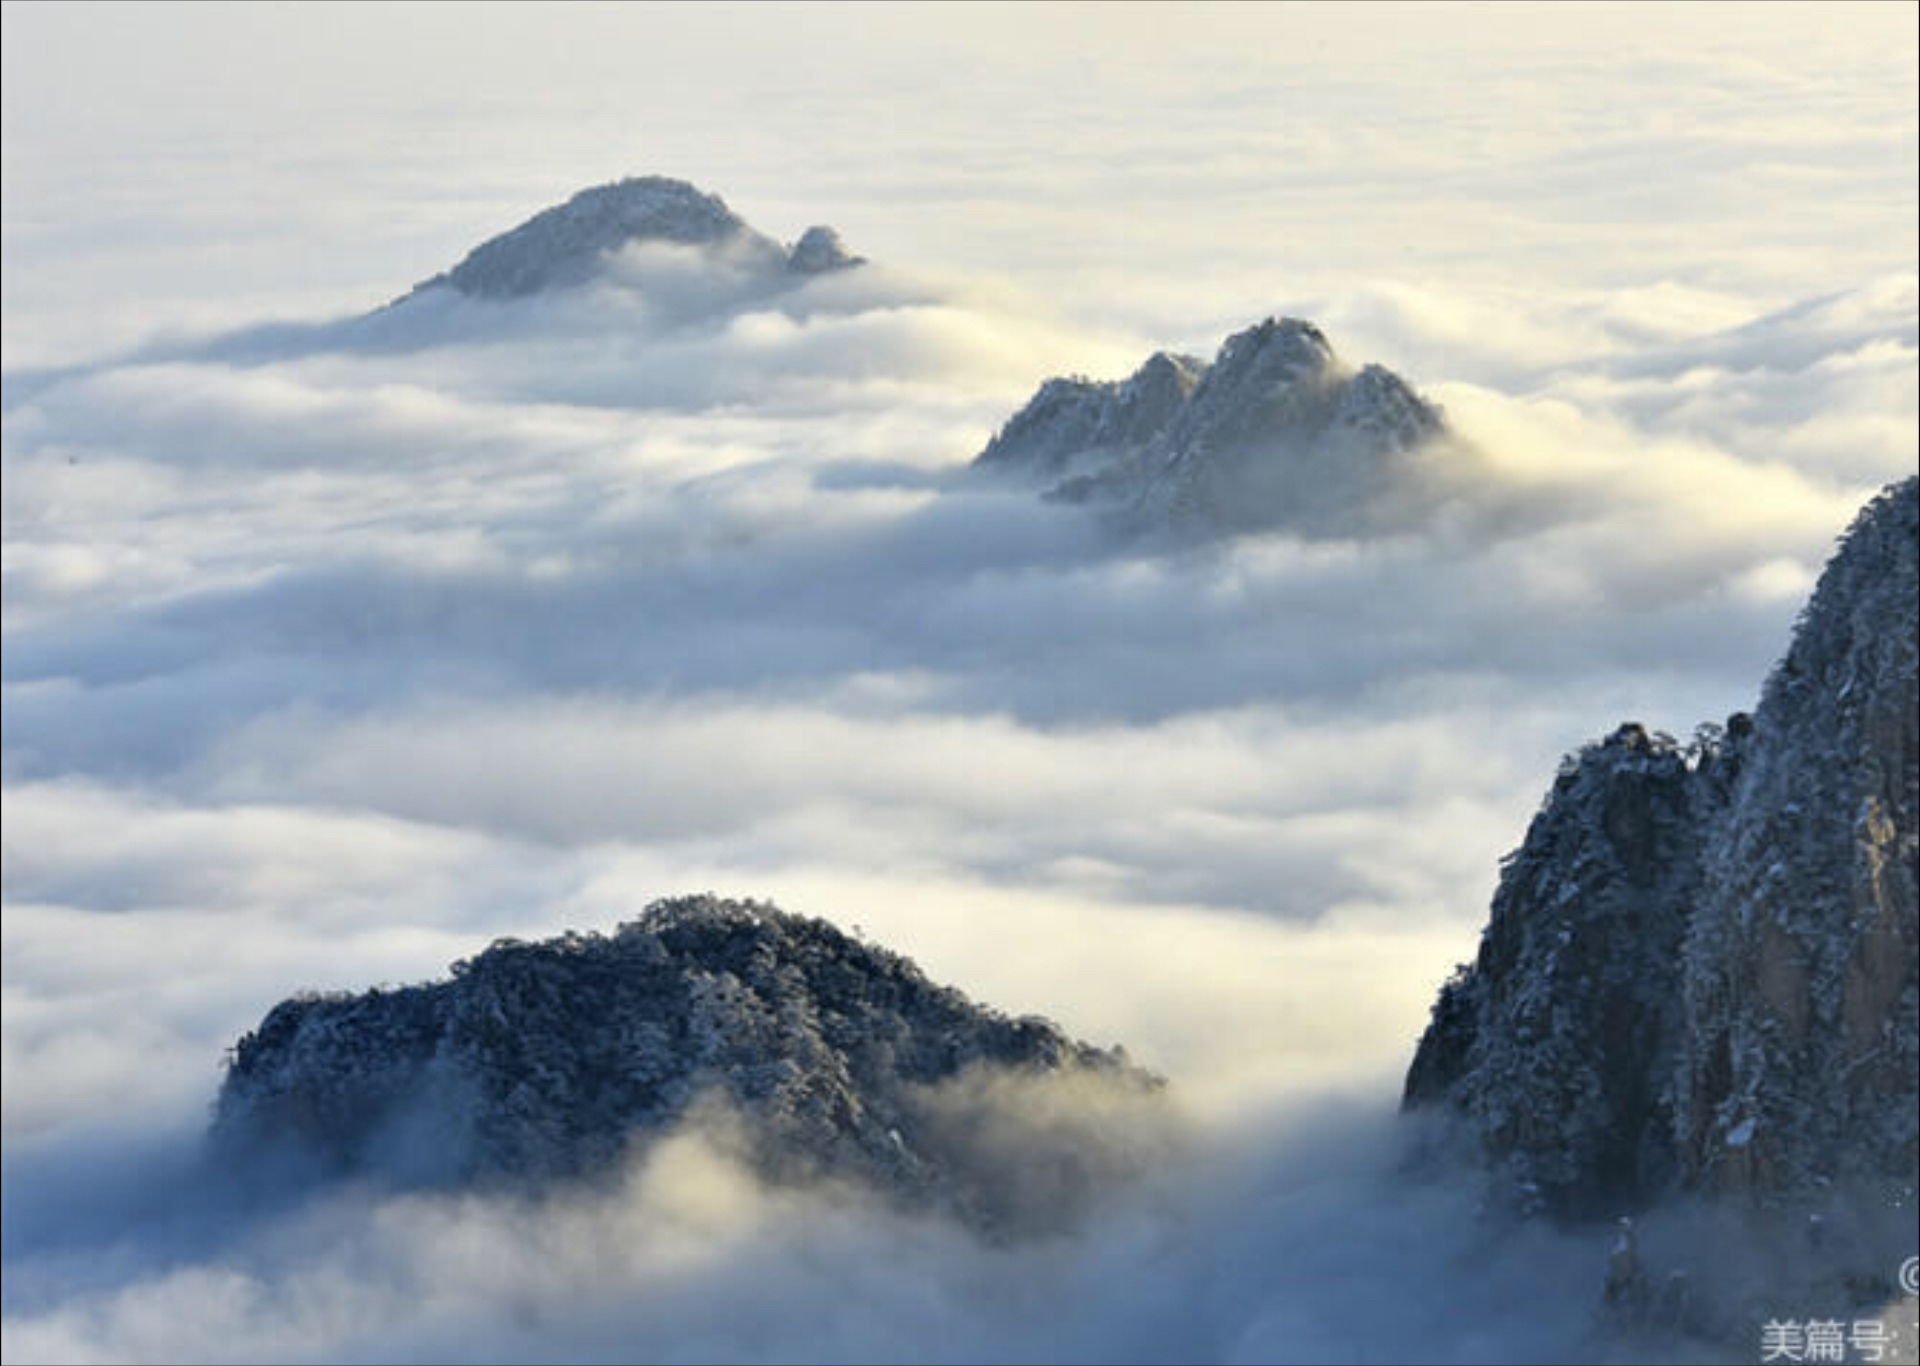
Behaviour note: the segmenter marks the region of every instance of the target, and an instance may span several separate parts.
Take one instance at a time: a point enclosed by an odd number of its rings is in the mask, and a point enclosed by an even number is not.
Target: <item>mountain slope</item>
[[[1916,997],[1920,995],[1920,877],[1916,873],[1920,802],[1920,670],[1916,668],[1916,483],[1910,479],[1869,506],[1858,518],[1804,610],[1791,649],[1766,684],[1740,774],[1705,857],[1706,892],[1689,926],[1681,979],[1685,1017],[1675,1086],[1678,1157],[1688,1184],[1716,1190],[1792,1191],[1855,1178],[1903,1178],[1911,1187],[1916,1163],[1916,1076],[1920,1074]]]
[[[1079,466],[1081,473],[1094,474],[1111,467],[1124,467],[1162,435],[1206,372],[1206,364],[1190,356],[1157,352],[1125,381],[1099,382],[1076,376],[1046,380],[1025,407],[1008,421],[976,459],[979,467],[1006,469],[1030,478],[1057,479]]]
[[[1844,1186],[1913,1194],[1916,1170],[1916,1000],[1920,998],[1920,833],[1920,686],[1916,682],[1916,480],[1888,489],[1864,509],[1828,566],[1756,711],[1689,749],[1626,726],[1563,770],[1520,850],[1506,862],[1477,960],[1444,987],[1406,1080],[1407,1108],[1443,1107],[1460,1118],[1520,1204],[1573,1218],[1648,1204],[1678,1189],[1739,1195],[1764,1204],[1821,1200]]]
[[[1445,985],[1407,1077],[1407,1105],[1448,1102],[1462,1114],[1499,1166],[1513,1204],[1578,1216],[1603,1214],[1657,1187],[1671,1175],[1670,1111],[1660,1079],[1673,1054],[1678,1001],[1671,975],[1682,945],[1688,904],[1699,888],[1697,825],[1714,800],[1679,747],[1629,724],[1566,766],[1518,850],[1506,861],[1476,962]]]
[[[735,262],[771,273],[790,272],[802,276],[861,264],[863,259],[849,254],[831,227],[810,227],[791,252],[753,229],[720,199],[683,181],[653,176],[627,179],[587,189],[474,248],[456,267],[416,286],[413,295],[444,288],[477,298],[508,299],[583,284],[602,272],[608,255],[632,243],[661,243],[726,251]]]
[[[983,1139],[1013,1125],[993,1089],[1054,1080],[1103,1088],[1110,1098],[1151,1100],[1159,1082],[1127,1064],[1124,1053],[1077,1044],[1044,1019],[1009,1019],[928,981],[909,960],[846,937],[829,925],[758,904],[689,898],[657,903],[609,937],[571,935],[536,945],[502,940],[436,984],[284,1001],[235,1046],[216,1109],[215,1143],[240,1154],[296,1147],[334,1170],[373,1172],[404,1181],[534,1180],[588,1174],[612,1164],[632,1142],[659,1134],[716,1100],[739,1113],[757,1167],[775,1178],[840,1175],[912,1202],[941,1204],[988,1224],[1010,1225],[1034,1214],[1007,1193],[1025,1178],[981,1158]],[[1067,1129],[1029,1135],[1028,1162],[1060,1166],[1061,1187],[1092,1182],[1117,1150]],[[1152,1126],[1138,1111],[1143,1146]]]
[[[975,459],[975,468],[1013,474],[1046,486],[1051,498],[1107,504],[1132,524],[1208,534],[1282,526],[1309,535],[1343,535],[1388,515],[1422,445],[1447,433],[1442,413],[1389,371],[1372,364],[1355,373],[1340,361],[1320,329],[1296,318],[1269,318],[1226,339],[1212,363],[1158,352],[1126,381],[1101,383],[1079,378],[1048,380]]]

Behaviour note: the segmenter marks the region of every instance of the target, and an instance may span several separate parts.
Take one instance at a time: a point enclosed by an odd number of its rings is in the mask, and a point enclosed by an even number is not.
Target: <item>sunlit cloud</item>
[[[5,1348],[7,1359],[778,1358],[1579,1359],[1604,1250],[1539,1231],[1489,1240],[1470,1189],[1406,1183],[1392,1100],[1437,982],[1472,950],[1495,875],[1566,752],[1628,717],[1679,733],[1750,705],[1837,533],[1916,450],[1915,117],[1911,12],[1673,9],[1650,34],[1639,13],[1209,7],[879,9],[655,10],[297,13],[7,8],[3,536]],[[998,1248],[847,1190],[764,1186],[697,1126],[637,1152],[609,1187],[523,1198],[348,1186],[260,1205],[197,1163],[223,1050],[290,992],[430,980],[495,937],[610,928],[662,894],[699,890],[768,898],[908,953],[936,980],[1131,1054],[1167,1076],[1194,1143],[1069,1235]],[[1427,449],[1390,522],[1366,534],[1248,536],[1174,548],[969,474],[966,463],[1048,374],[1122,378],[1159,346],[1211,354],[1223,336],[1277,312],[1319,321],[1348,363],[1385,362],[1445,409],[1454,439]],[[502,304],[444,293],[380,308],[494,232],[589,183],[648,170],[690,176],[781,241],[829,220],[872,265],[800,283],[683,248],[630,247],[593,287]]]

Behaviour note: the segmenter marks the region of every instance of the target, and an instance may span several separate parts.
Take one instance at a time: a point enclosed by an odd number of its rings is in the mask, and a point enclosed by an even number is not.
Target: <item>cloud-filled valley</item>
[[[943,187],[899,131],[875,133],[877,162],[798,185],[716,158],[701,187],[786,210],[766,231],[837,221],[867,265],[794,279],[753,258],[682,244],[629,244],[583,285],[500,301],[439,288],[362,312],[370,265],[325,261],[299,299],[206,292],[202,314],[115,292],[171,242],[146,242],[99,285],[100,345],[16,260],[77,280],[96,250],[8,209],[10,316],[1,436],[3,572],[5,1339],[7,1359],[1462,1360],[1656,1359],[1699,1343],[1614,1341],[1593,1318],[1606,1249],[1579,1234],[1491,1229],[1475,1182],[1420,1180],[1414,1131],[1390,1115],[1436,986],[1473,948],[1496,876],[1568,752],[1630,718],[1679,735],[1752,705],[1838,535],[1920,445],[1920,297],[1906,252],[1913,209],[1862,149],[1914,154],[1910,82],[1816,102],[1801,136],[1732,94],[1783,80],[1775,34],[1701,87],[1726,124],[1589,224],[1596,266],[1541,275],[1588,179],[1634,163],[1643,129],[1569,160],[1450,105],[1439,122],[1502,156],[1433,166],[1434,239],[1396,273],[1371,217],[1347,264],[1309,189],[1350,210],[1415,163],[1425,129],[1366,114],[1365,90],[1424,67],[1400,47],[1376,60],[1334,34],[1365,80],[1301,74],[1327,131],[1294,139],[1299,233],[1252,267],[1192,268],[1241,214],[1279,215],[1251,186],[1280,133],[1255,121],[1189,165],[1179,155],[1228,96],[1265,109],[1249,69],[1218,53],[1168,87],[1165,122],[1133,148],[1195,194],[1193,233],[1161,251],[1137,224],[1076,252],[1075,204],[992,189],[1037,172],[942,120],[924,136],[960,148]],[[659,896],[703,890],[768,899],[887,945],[982,1003],[1046,1016],[1167,1076],[1191,1143],[1068,1233],[1002,1247],[848,1189],[765,1184],[696,1124],[636,1153],[601,1185],[532,1195],[393,1190],[374,1179],[275,1197],[210,1168],[198,1148],[228,1046],[291,993],[430,980],[496,938],[610,928]],[[1395,518],[1323,534],[1292,526],[1203,539],[1134,532],[969,463],[1049,374],[1121,380],[1157,347],[1210,356],[1229,332],[1287,313],[1317,321],[1346,366],[1385,361],[1447,418]],[[1807,238],[1804,218],[1688,252],[1714,269],[1662,268],[1658,210],[1733,176],[1744,138],[1770,151],[1737,192],[1792,205],[1818,173],[1894,222],[1762,284]],[[1533,253],[1501,280],[1446,265],[1506,180],[1542,226]],[[1566,52],[1539,48],[1489,88],[1533,93],[1569,128],[1596,117],[1590,70],[1543,94]],[[1032,231],[1031,255],[1002,272],[955,245],[970,214],[983,244]],[[1064,197],[1130,179],[1120,151],[1062,173]],[[452,209],[424,181],[392,232],[411,243]],[[80,195],[8,131],[8,178]],[[490,183],[462,205],[471,241],[512,225]],[[1088,77],[1141,98],[1170,56]],[[1188,60],[1234,21],[1205,9],[1172,46]],[[872,242],[840,213],[882,203]],[[1069,41],[1048,15],[1027,62]],[[926,257],[913,258],[910,208],[927,215]]]

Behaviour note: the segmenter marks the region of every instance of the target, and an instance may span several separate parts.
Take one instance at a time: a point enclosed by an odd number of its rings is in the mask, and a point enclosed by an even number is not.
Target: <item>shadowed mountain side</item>
[[[1171,1136],[1157,1079],[1129,1065],[1124,1052],[1076,1043],[1043,1018],[1008,1018],[928,981],[910,961],[769,905],[699,897],[658,902],[610,936],[571,935],[537,944],[501,940],[438,984],[285,1000],[234,1048],[212,1131],[216,1148],[240,1155],[292,1146],[331,1171],[372,1173],[405,1184],[539,1182],[606,1171],[633,1145],[691,1121],[725,1134],[772,1180],[849,1179],[909,1205],[941,1207],[990,1232],[1025,1232],[1075,1215],[1112,1179],[1141,1167]]]
[[[1916,482],[1909,478],[1865,508],[1829,564],[1755,713],[1706,729],[1689,748],[1629,725],[1568,763],[1502,876],[1478,959],[1444,987],[1407,1079],[1407,1105],[1446,1104],[1459,1111],[1507,1173],[1521,1202],[1577,1217],[1647,1202],[1676,1187],[1768,1199],[1805,1196],[1844,1180],[1888,1181],[1912,1189],[1916,1165],[1916,998],[1920,993],[1916,850],[1920,845],[1920,692],[1916,672]]]
[[[1294,318],[1270,318],[1226,339],[1212,363],[1160,351],[1125,381],[1098,382],[1079,377],[1049,380],[1003,427],[973,463],[980,471],[1004,473],[1040,485],[1051,499],[1100,505],[1133,530],[1168,529],[1182,536],[1205,536],[1279,527],[1314,538],[1390,527],[1418,515],[1421,449],[1450,435],[1441,412],[1383,366],[1348,369],[1316,326]]]
[[[849,253],[835,231],[823,225],[810,227],[790,252],[752,228],[720,199],[680,180],[650,175],[590,188],[477,246],[456,267],[416,286],[407,298],[442,287],[480,298],[508,299],[584,283],[603,273],[609,255],[632,243],[658,243],[727,250],[736,261],[772,274],[786,270],[802,276],[861,264],[863,259]]]
[[[1917,1168],[1920,964],[1920,670],[1916,670],[1916,479],[1887,488],[1856,519],[1824,572],[1754,713],[1702,728],[1690,746],[1630,724],[1567,762],[1518,850],[1505,861],[1478,956],[1444,985],[1405,1082],[1404,1107],[1452,1115],[1515,1207],[1572,1220],[1693,1206],[1710,1220],[1749,1219],[1748,1239],[1774,1240],[1789,1251],[1739,1290],[1672,1304],[1652,1300],[1631,1226],[1623,1228],[1608,1283],[1608,1300],[1678,1327],[1714,1320],[1727,1332],[1781,1301],[1852,1313],[1895,1297],[1889,1272],[1910,1246]]]

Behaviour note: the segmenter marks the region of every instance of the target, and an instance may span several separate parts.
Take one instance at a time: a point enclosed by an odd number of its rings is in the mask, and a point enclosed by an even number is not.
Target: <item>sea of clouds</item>
[[[1836,536],[1875,488],[1912,470],[1917,434],[1913,62],[1804,24],[1757,20],[1731,53],[1693,11],[1662,32],[1605,17],[1469,49],[1449,29],[1388,38],[1323,18],[1141,10],[1094,38],[1074,10],[923,23],[863,17],[864,57],[836,48],[853,16],[718,9],[706,17],[573,12],[566,58],[527,13],[476,14],[464,37],[404,8],[376,45],[363,16],[305,39],[368,50],[332,93],[257,12],[176,12],[134,62],[143,12],[7,14],[4,534],[4,1344],[11,1359],[1575,1359],[1626,1348],[1594,1336],[1603,1245],[1485,1223],[1471,1180],[1415,1180],[1392,1106],[1433,990],[1473,946],[1495,875],[1566,752],[1629,718],[1679,733],[1751,704]],[[529,1201],[355,1186],[292,1199],[227,1182],[196,1153],[226,1046],[290,991],[431,979],[496,936],[610,927],[661,894],[752,895],[865,932],[989,1005],[1047,1015],[1168,1075],[1194,1145],[1075,1233],[1004,1249],[838,1192],[764,1188],[695,1130],[638,1155],[613,1189]],[[1158,345],[1198,350],[1273,311],[1314,317],[1348,361],[1386,360],[1443,407],[1470,455],[1428,514],[1370,537],[1263,536],[1185,547],[1117,537],[1084,512],[966,472],[965,462],[1047,373],[1125,374]],[[876,265],[783,288],[685,248],[629,249],[592,289],[504,304],[433,295],[369,313],[479,240],[584,184],[650,170],[688,174],[782,238],[827,219]],[[253,59],[184,93],[155,76],[194,68],[189,39]],[[477,95],[505,60],[490,43],[578,77]],[[948,66],[990,48],[1006,59],[961,100]],[[859,167],[825,149],[860,130],[871,154]],[[595,139],[590,113],[655,130]],[[1045,74],[1091,49],[1081,85]],[[355,130],[391,155],[351,158]],[[440,66],[405,68],[433,36]]]

